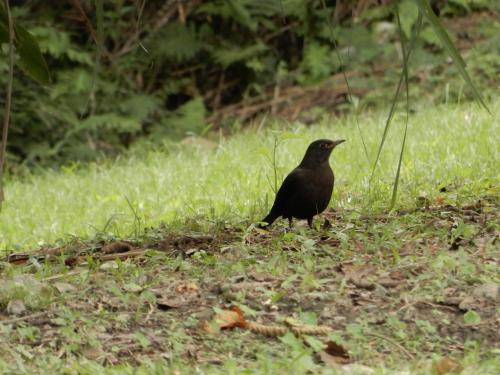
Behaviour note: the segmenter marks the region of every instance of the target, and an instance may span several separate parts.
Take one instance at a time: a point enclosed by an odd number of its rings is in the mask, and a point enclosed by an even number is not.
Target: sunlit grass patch
[[[383,111],[359,114],[358,120],[367,145],[370,161],[366,158],[354,117],[326,118],[317,125],[290,124],[283,130],[282,124],[271,124],[264,130],[249,130],[229,138],[221,139],[216,149],[199,146],[170,146],[161,150],[134,152],[128,157],[76,169],[66,168],[61,172],[47,171],[21,181],[7,180],[6,202],[0,215],[0,249],[15,249],[33,247],[61,240],[66,241],[72,236],[89,237],[101,232],[120,237],[130,236],[146,227],[156,226],[163,222],[168,226],[180,228],[193,221],[205,229],[214,222],[228,221],[234,224],[246,225],[261,218],[272,202],[274,171],[270,163],[275,137],[280,139],[276,163],[279,182],[301,159],[308,143],[317,138],[344,138],[348,141],[336,149],[330,161],[337,177],[332,206],[374,211],[388,206],[400,147],[403,116],[396,116],[371,186],[369,177],[386,115]],[[493,116],[473,104],[458,106],[452,105],[420,109],[411,118],[405,157],[403,164],[398,201],[399,206],[413,206],[417,196],[425,192],[431,200],[441,194],[439,188],[447,186],[446,200],[462,202],[479,195],[498,193],[500,163],[498,150],[500,129],[498,114],[500,102],[490,103]]]

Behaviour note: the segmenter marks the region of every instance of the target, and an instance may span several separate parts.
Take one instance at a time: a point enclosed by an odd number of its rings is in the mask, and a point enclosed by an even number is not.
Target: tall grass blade
[[[395,7],[395,11],[397,23],[400,39],[401,46],[403,59],[403,70],[405,83],[406,93],[406,112],[405,127],[398,164],[397,170],[393,187],[392,195],[391,199],[390,210],[392,210],[395,206],[399,184],[400,174],[404,153],[406,142],[408,128],[409,116],[409,82],[408,65],[406,40],[401,24],[398,7]]]
[[[104,50],[104,19],[103,0],[95,0],[96,16],[96,23],[97,23],[95,40],[97,47],[97,49],[94,66],[92,74],[92,81],[90,90],[86,104],[83,110],[80,115],[81,120],[90,106],[90,111],[93,112],[95,105],[95,94],[97,90],[98,75],[99,75],[101,60]]]
[[[472,81],[466,69],[466,64],[459,52],[454,45],[445,29],[442,25],[438,17],[432,9],[428,0],[415,0],[421,12],[429,22],[440,40],[443,46],[450,56],[458,69],[459,72],[470,88],[476,100],[490,113],[491,113],[488,107],[484,101],[481,95]]]
[[[405,75],[405,69],[403,68],[400,77],[395,94],[394,95],[389,113],[387,118],[382,137],[373,166],[370,178],[370,187],[374,176],[374,174],[380,158],[381,152],[385,143],[389,128],[391,124],[394,113],[398,99],[400,95],[402,85]],[[408,47],[406,51],[406,56],[402,58],[404,61],[408,61],[415,41],[417,37],[420,32],[422,24],[422,14],[420,11],[415,25],[414,31],[408,44]]]
[[[336,55],[339,62],[340,68],[342,74],[347,88],[348,94],[349,103],[354,106],[353,95],[352,97],[352,92],[347,76],[343,67],[343,61],[338,50],[338,46],[335,40],[334,32],[332,23],[330,18],[328,18],[328,22],[330,37],[331,42],[333,43]],[[360,136],[362,143],[365,155],[368,163],[370,163],[370,160],[367,148],[359,123],[358,115],[356,110],[355,115],[355,120],[359,136]],[[324,10],[326,10],[326,5],[325,0],[322,0],[322,5]]]

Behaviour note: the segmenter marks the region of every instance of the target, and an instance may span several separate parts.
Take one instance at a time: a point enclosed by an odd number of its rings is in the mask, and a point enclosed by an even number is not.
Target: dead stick
[[[48,313],[46,310],[45,312],[41,312],[21,317],[3,320],[0,320],[0,324],[10,324],[17,323],[41,317],[47,315]]]
[[[125,259],[134,257],[138,257],[145,254],[147,250],[137,250],[135,251],[131,251],[123,253],[111,254],[104,255],[100,256],[94,256],[90,255],[86,256],[80,256],[73,258],[68,258],[67,261],[70,260],[71,265],[75,265],[85,261],[87,257],[91,257],[101,261],[107,261],[119,259]]]
[[[414,358],[414,356],[405,348],[400,344],[390,338],[380,334],[374,333],[367,333],[366,335],[382,339],[390,343],[404,353],[408,358],[413,360]]]

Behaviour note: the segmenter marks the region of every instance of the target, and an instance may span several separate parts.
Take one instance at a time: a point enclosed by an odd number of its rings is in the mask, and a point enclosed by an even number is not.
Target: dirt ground
[[[352,211],[329,211],[316,220],[320,227],[311,231],[299,222],[289,231],[284,220],[268,231],[253,228],[219,225],[210,233],[170,233],[164,228],[151,229],[141,240],[76,242],[61,248],[41,249],[29,254],[12,254],[3,260],[10,272],[4,272],[4,285],[21,285],[16,293],[0,295],[0,341],[34,356],[51,354],[59,358],[84,357],[103,364],[140,363],[146,358],[174,360],[194,365],[220,365],[229,358],[237,358],[242,366],[252,363],[261,353],[278,356],[284,343],[275,337],[241,328],[228,329],[213,317],[232,306],[239,306],[246,321],[287,330],[287,318],[299,319],[302,324],[327,326],[346,350],[345,361],[364,364],[383,363],[396,366],[403,360],[417,360],[437,354],[458,358],[472,346],[485,353],[500,342],[499,289],[499,205],[495,199],[484,199],[464,206],[427,206],[393,214],[361,215]],[[37,291],[44,299],[29,301],[29,291]],[[14,359],[15,353],[5,351],[4,360]]]

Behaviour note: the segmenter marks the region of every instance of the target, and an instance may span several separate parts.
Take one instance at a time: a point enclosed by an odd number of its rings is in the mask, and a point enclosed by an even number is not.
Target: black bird
[[[262,221],[267,224],[260,226],[265,228],[270,225],[279,217],[288,218],[290,226],[292,225],[292,218],[306,219],[311,229],[314,216],[324,211],[328,205],[332,195],[334,183],[334,175],[329,163],[329,158],[332,151],[336,146],[344,142],[346,140],[338,140],[334,141],[327,139],[319,139],[310,144],[301,163],[286,177],[276,195],[275,201],[270,212]]]

